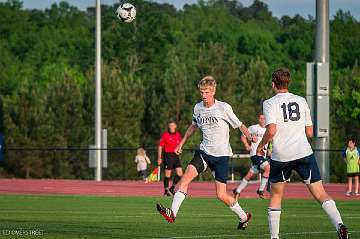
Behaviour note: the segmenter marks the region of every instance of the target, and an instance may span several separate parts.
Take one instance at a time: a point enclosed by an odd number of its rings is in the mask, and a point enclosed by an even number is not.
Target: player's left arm
[[[309,138],[313,137],[313,126],[312,125],[310,126],[306,126],[305,129],[306,136]]]
[[[313,137],[313,127],[310,111],[309,107],[307,103],[304,98],[305,112],[305,132],[307,137],[309,138]]]
[[[252,140],[251,137],[250,133],[248,129],[238,118],[233,111],[232,107],[230,105],[226,104],[224,109],[225,109],[226,120],[234,129],[238,127],[241,132],[243,136],[244,134],[246,138],[250,141]]]
[[[243,124],[242,124],[239,128],[243,136],[244,135],[247,139],[247,140],[251,142],[252,140],[252,139],[251,135],[247,127]]]

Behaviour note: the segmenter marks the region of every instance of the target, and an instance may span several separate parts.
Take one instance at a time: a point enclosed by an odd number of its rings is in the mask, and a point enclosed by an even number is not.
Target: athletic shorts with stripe
[[[255,156],[251,156],[251,165],[252,163],[250,170],[252,173],[256,174],[262,171],[263,170],[265,170],[265,168],[269,163],[266,158],[265,158],[262,156],[253,155]]]
[[[223,156],[217,157],[210,155],[209,155],[204,152],[200,150],[196,150],[193,159],[191,160],[189,164],[193,165],[196,169],[198,173],[199,174],[200,174],[205,171],[209,167],[216,181],[226,184],[228,176],[228,166],[229,156]]]
[[[321,176],[319,170],[314,154],[298,159],[291,161],[286,162],[282,162],[270,160],[270,171],[269,182],[274,183],[281,182],[290,181],[290,177],[293,170],[297,172],[304,182],[305,184],[309,184],[317,182],[321,180]]]

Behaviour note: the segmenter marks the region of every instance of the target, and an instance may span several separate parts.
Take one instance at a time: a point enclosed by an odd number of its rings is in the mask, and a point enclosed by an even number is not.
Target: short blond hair
[[[214,77],[212,76],[207,76],[203,77],[200,81],[199,80],[198,87],[200,90],[205,89],[210,89],[214,91],[216,90],[216,81]]]

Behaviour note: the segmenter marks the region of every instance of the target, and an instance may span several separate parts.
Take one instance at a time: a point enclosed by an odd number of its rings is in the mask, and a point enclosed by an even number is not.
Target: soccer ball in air
[[[121,4],[116,11],[116,14],[119,19],[123,22],[129,23],[133,21],[135,19],[136,15],[136,9],[132,4],[128,3],[123,3],[125,4]]]

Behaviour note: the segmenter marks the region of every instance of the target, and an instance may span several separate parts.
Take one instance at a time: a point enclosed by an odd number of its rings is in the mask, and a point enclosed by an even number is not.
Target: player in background
[[[163,133],[160,140],[158,148],[158,158],[157,162],[159,166],[162,164],[162,157],[164,160],[164,196],[171,196],[175,194],[175,187],[180,180],[181,176],[183,175],[183,171],[181,165],[179,155],[175,153],[175,149],[181,141],[181,136],[177,129],[177,123],[173,120],[168,121],[168,128],[167,132]],[[169,189],[169,181],[171,177],[172,170],[175,170],[175,174],[172,181],[172,185]]]
[[[338,234],[338,239],[348,239],[349,237],[347,229],[343,222],[340,214],[333,199],[327,194],[323,186],[319,170],[311,147],[307,138],[313,137],[313,127],[309,108],[306,100],[302,97],[289,93],[288,88],[291,78],[290,72],[286,69],[279,69],[272,73],[272,88],[277,94],[263,103],[263,110],[266,121],[266,131],[257,149],[257,155],[264,155],[264,148],[272,139],[272,157],[270,161],[270,172],[269,181],[271,184],[271,196],[268,209],[268,217],[270,234],[272,239],[279,239],[279,230],[282,198],[286,183],[290,178],[291,172],[294,170],[299,174],[313,196],[321,205],[323,209],[330,219]]]
[[[206,76],[197,84],[203,101],[196,104],[194,108],[192,123],[188,128],[182,140],[175,150],[179,155],[182,151],[182,147],[189,138],[199,128],[202,134],[202,141],[200,144],[200,149],[196,151],[192,160],[188,165],[186,170],[179,183],[178,191],[174,195],[171,207],[170,209],[160,204],[156,205],[159,212],[169,223],[174,223],[181,205],[186,196],[189,184],[200,174],[208,168],[212,171],[215,178],[216,194],[218,199],[227,205],[237,216],[239,220],[238,229],[245,229],[248,225],[251,215],[243,210],[233,196],[227,193],[226,187],[228,172],[228,164],[229,158],[232,154],[232,150],[229,141],[229,125],[240,130],[246,137],[250,139],[250,135],[246,127],[237,117],[234,113],[231,106],[224,102],[219,101],[215,99],[216,87],[216,80],[211,76]]]
[[[250,152],[250,157],[252,164],[246,176],[242,180],[238,187],[233,190],[236,200],[238,198],[243,189],[245,189],[248,184],[249,180],[254,176],[252,175],[262,173],[261,177],[259,189],[258,188],[257,193],[260,198],[264,198],[264,190],[267,184],[270,171],[270,167],[269,163],[266,158],[266,156],[269,156],[269,152],[265,152],[265,156],[260,156],[256,155],[256,150],[258,145],[263,137],[266,130],[265,125],[265,116],[261,113],[258,118],[258,124],[250,126],[248,129],[251,135],[251,145],[249,145],[249,142],[244,134],[240,137],[244,145],[246,150]],[[267,145],[264,147],[267,148]]]
[[[347,165],[348,188],[348,189],[346,193],[347,197],[352,195],[352,179],[354,178],[355,183],[354,194],[355,196],[359,196],[359,180],[360,168],[359,163],[360,165],[360,160],[359,158],[360,152],[358,148],[356,147],[356,143],[355,139],[351,138],[347,141],[347,147],[343,152],[343,158]]]

